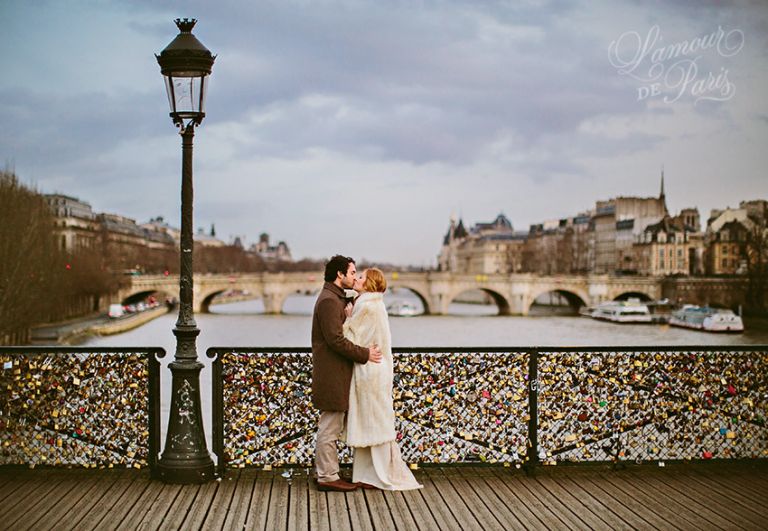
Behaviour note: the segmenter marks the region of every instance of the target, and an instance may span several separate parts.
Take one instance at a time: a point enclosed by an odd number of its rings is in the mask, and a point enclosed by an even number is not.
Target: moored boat
[[[396,301],[387,306],[387,311],[389,315],[393,316],[408,317],[418,315],[418,311],[415,305],[407,301]]]
[[[701,307],[693,305],[685,305],[681,309],[674,312],[669,321],[670,325],[698,330],[713,332],[743,332],[744,328],[742,319],[731,310],[706,307]]]
[[[651,323],[653,318],[647,305],[638,302],[624,301],[612,301],[599,304],[593,311],[591,316],[595,319],[608,321],[618,323]]]

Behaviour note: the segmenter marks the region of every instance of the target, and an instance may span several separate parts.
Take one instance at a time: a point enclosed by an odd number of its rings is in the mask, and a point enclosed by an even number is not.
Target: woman
[[[416,480],[404,461],[396,442],[395,419],[392,396],[393,366],[390,329],[383,297],[386,287],[386,281],[382,272],[374,267],[363,272],[354,285],[354,289],[360,294],[343,326],[344,336],[356,345],[378,344],[383,356],[382,363],[355,364],[351,381],[346,436],[347,445],[354,447],[353,482],[386,490],[407,490],[423,487]]]

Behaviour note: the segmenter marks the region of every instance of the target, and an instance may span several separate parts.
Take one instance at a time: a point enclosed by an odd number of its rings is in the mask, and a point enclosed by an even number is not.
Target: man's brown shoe
[[[348,482],[342,479],[329,482],[317,482],[317,487],[319,491],[329,491],[348,492],[353,491],[357,489],[357,485]]]
[[[367,483],[361,482],[356,482],[358,483],[354,483],[354,485],[360,488],[368,490],[378,490],[379,488],[373,485]]]

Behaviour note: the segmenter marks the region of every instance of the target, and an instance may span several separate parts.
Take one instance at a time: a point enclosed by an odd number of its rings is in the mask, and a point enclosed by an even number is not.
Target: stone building
[[[453,215],[450,220],[449,228],[444,238],[440,253],[438,256],[438,271],[448,271],[453,272],[458,271],[458,249],[463,243],[467,237],[468,233],[463,224],[463,220],[459,220],[458,225]]]
[[[166,234],[171,237],[177,247],[180,245],[181,230],[171,225],[165,221],[163,216],[159,216],[155,218],[152,218],[147,222],[140,225],[141,228],[153,233],[161,233]]]
[[[499,214],[494,221],[477,223],[467,232],[461,219],[458,223],[452,218],[444,239],[438,261],[439,270],[465,274],[505,274],[522,271],[522,249],[527,235],[515,232],[509,219],[503,214]]]
[[[60,194],[46,194],[44,197],[56,219],[55,224],[61,250],[72,252],[87,249],[92,249],[97,246],[98,234],[96,217],[92,210],[91,205],[76,198]]]
[[[698,212],[694,209],[685,209],[681,215],[675,217],[667,216],[657,223],[648,226],[637,237],[633,247],[636,272],[642,275],[658,276],[681,275],[697,275],[703,273],[703,258],[704,242],[702,234],[698,231]]]
[[[750,209],[755,216],[755,210],[746,208],[745,202],[741,202],[744,208],[717,210],[713,210],[708,221],[706,236],[706,272],[710,275],[725,275],[744,274],[747,270],[747,238],[749,231],[753,229],[757,220],[749,216]]]
[[[259,238],[259,242],[255,244],[251,247],[251,251],[256,253],[266,262],[292,262],[292,257],[290,251],[285,241],[280,241],[274,246],[270,244],[270,238],[268,233],[262,233]]]
[[[590,223],[592,216],[588,213],[582,213],[574,217],[549,221],[531,226],[525,242],[523,254],[523,271],[544,274],[563,274],[588,272],[590,266],[592,254],[592,231]]]
[[[60,242],[61,249],[73,254],[86,253],[97,256],[104,261],[104,268],[114,271],[124,271],[149,268],[154,269],[163,268],[175,254],[177,245],[170,234],[155,227],[137,225],[135,220],[120,215],[107,213],[94,213],[90,204],[75,198],[60,194],[46,194],[45,198],[55,218],[56,234]]]

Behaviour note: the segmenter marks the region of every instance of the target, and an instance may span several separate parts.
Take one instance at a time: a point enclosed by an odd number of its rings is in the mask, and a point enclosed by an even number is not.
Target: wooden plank
[[[467,507],[474,518],[480,525],[481,529],[502,531],[506,528],[497,518],[493,511],[491,511],[478,494],[475,489],[475,484],[482,481],[475,477],[471,483],[462,477],[447,477],[444,486],[445,491],[443,496],[449,503],[453,504],[455,499],[461,500]]]
[[[499,475],[499,479],[504,478],[503,485],[511,492],[519,498],[522,503],[521,507],[531,513],[532,518],[526,517],[532,527],[538,527],[535,523],[538,518],[548,529],[560,529],[564,527],[570,529],[582,529],[584,525],[574,514],[561,504],[559,500],[553,496],[533,478],[524,476],[514,476],[509,474]],[[487,480],[492,487],[497,483]],[[521,517],[525,517],[525,513],[521,512]]]
[[[422,489],[418,489],[399,492],[396,497],[400,497],[407,507],[420,531],[441,529],[439,523],[430,510],[423,495],[423,491],[428,488],[434,488],[425,475],[419,472],[416,476],[420,484],[424,485]]]
[[[199,485],[176,485],[164,484],[157,496],[142,519],[139,525],[139,529],[160,529],[170,512],[174,513],[186,511],[187,506],[176,512],[174,505],[179,496],[182,492],[190,487],[196,489]],[[170,511],[170,507],[174,507],[174,511]]]
[[[460,477],[457,468],[450,467],[437,469],[433,468],[429,469],[427,473],[433,481],[433,483],[438,489],[440,496],[448,507],[449,511],[453,514],[454,519],[463,529],[477,529],[479,524],[482,528],[482,522],[489,521],[484,506],[473,506],[467,500],[462,498],[453,487],[451,483],[451,479]],[[481,514],[475,514],[476,511]]]
[[[612,528],[617,528],[621,526],[621,522],[610,516],[606,515],[606,519],[611,520],[611,525],[606,526],[606,522],[588,505],[594,507],[594,503],[582,501],[583,495],[571,493],[565,489],[552,477],[541,476],[535,478],[536,482],[551,493],[563,506],[574,514],[583,525],[587,525],[593,529]]]
[[[381,492],[382,497],[387,507],[392,520],[393,528],[398,529],[419,529],[414,517],[409,508],[407,503],[403,497],[401,492],[397,491],[390,491],[386,490]]]
[[[114,519],[115,509],[120,501],[126,496],[131,485],[138,477],[133,471],[127,470],[114,471],[116,472],[112,476],[112,484],[101,498],[91,509],[85,517],[78,524],[77,528],[84,531],[95,529],[102,520]]]
[[[675,475],[666,474],[658,476],[660,480],[670,487],[691,499],[696,501],[699,505],[712,511],[719,516],[723,516],[730,525],[735,524],[744,528],[760,528],[765,524],[765,520],[761,515],[756,515],[745,509],[739,510],[740,506],[723,499],[717,492],[710,490],[691,480],[682,481]]]
[[[661,530],[669,528],[669,523],[662,518],[660,518],[656,512],[648,510],[647,506],[641,503],[634,497],[630,496],[622,490],[616,488],[602,476],[598,475],[591,475],[587,477],[579,476],[578,481],[582,482],[584,487],[591,493],[601,491],[601,497],[605,500],[611,511],[621,514],[625,511],[630,511],[635,514],[634,519],[625,515],[624,520],[632,523],[632,527],[639,528],[646,528],[650,527]],[[573,478],[575,482],[577,478]]]
[[[120,499],[118,499],[108,515],[97,524],[96,529],[102,529],[106,528],[113,529],[128,520],[138,522],[143,514],[140,508],[147,507],[156,496],[162,485],[156,481],[151,481],[145,477],[136,477],[129,485]]]
[[[181,489],[181,485],[161,484],[158,491],[156,491],[156,496],[145,505],[146,511],[129,512],[128,517],[124,522],[127,529],[155,529],[159,528],[161,524]],[[122,523],[118,529],[123,528]]]
[[[176,496],[171,502],[163,518],[157,520],[157,526],[149,528],[157,528],[165,530],[174,529],[180,529],[189,512],[193,502],[196,499],[202,484],[186,484],[181,486]]]
[[[461,529],[460,525],[442,497],[440,493],[440,487],[433,479],[431,474],[427,473],[426,468],[423,475],[419,480],[425,487],[416,491],[407,491],[410,492],[417,492],[421,494],[424,502],[439,529]],[[417,517],[417,524],[421,527],[421,522]]]
[[[221,484],[220,480],[206,482],[200,485],[196,496],[192,502],[191,507],[179,529],[201,529],[202,525],[211,509]]]
[[[94,476],[95,482],[90,490],[75,504],[70,508],[66,509],[64,514],[55,523],[56,527],[62,529],[71,529],[80,528],[81,522],[88,514],[115,482],[114,476],[100,474]]]
[[[534,496],[530,492],[520,481],[520,477],[515,477],[507,470],[498,470],[490,469],[491,474],[482,479],[497,499],[519,520],[521,525],[527,529],[550,529],[567,527],[562,521]]]
[[[518,529],[525,526],[521,520],[517,518],[514,512],[501,500],[487,482],[486,479],[496,477],[489,471],[481,469],[483,472],[476,474],[471,473],[462,467],[460,471],[464,477],[471,481],[472,487],[475,491],[477,495],[505,529]]]
[[[711,479],[699,473],[695,473],[691,471],[682,471],[679,476],[687,482],[693,482],[708,491],[715,492],[722,498],[725,503],[738,505],[741,510],[747,511],[757,516],[762,517],[766,512],[765,507],[762,503],[757,503],[746,497],[744,490],[738,490],[721,482]]]
[[[320,531],[330,531],[330,527],[328,503],[326,493],[318,491],[315,485],[314,479],[310,479],[308,489],[309,523],[310,529]]]
[[[633,479],[634,475],[631,471],[600,473],[599,476],[604,479],[614,488],[623,492],[646,508],[646,512],[655,514],[668,523],[668,527],[672,527],[680,529],[694,528],[702,522],[700,518],[686,508],[670,507],[671,503],[664,498],[657,496],[655,492],[647,490],[645,486],[637,484]]]
[[[33,526],[38,527],[53,527],[64,515],[74,505],[94,487],[96,479],[89,480],[87,476],[83,476],[80,470],[67,472],[64,481],[58,484],[53,496],[45,499],[45,504],[41,507],[41,511],[19,521],[16,529],[21,530],[27,529]]]
[[[325,494],[327,500],[330,528],[336,530],[351,531],[352,527],[349,508],[347,506],[347,501],[344,493],[338,492],[325,492],[319,494]]]
[[[738,493],[739,497],[768,511],[768,488],[756,488],[755,476],[759,474],[759,472],[752,474],[735,474],[731,476],[715,472],[711,472],[705,469],[698,469],[695,475],[713,482],[718,485],[724,490]]]
[[[250,512],[250,505],[254,495],[255,482],[255,478],[247,478],[242,475],[242,471],[238,470],[236,475],[232,479],[235,483],[232,499],[230,503],[222,529],[236,529],[240,530],[245,528],[246,522]]]
[[[18,499],[17,491],[22,488],[28,483],[34,481],[40,481],[41,478],[31,477],[24,477],[20,478],[9,479],[0,489],[0,503],[2,503],[2,508],[7,510],[6,503],[10,501],[11,503],[14,499]]]
[[[363,492],[368,508],[373,527],[378,530],[383,529],[395,529],[395,523],[387,503],[384,497],[384,492],[380,490],[364,490]]]
[[[308,479],[306,476],[294,477],[289,485],[290,501],[288,511],[288,530],[291,531],[305,530],[309,529],[308,498]]]
[[[202,529],[225,529],[225,524],[230,508],[234,506],[235,495],[237,483],[237,474],[230,475],[228,472],[227,477],[222,478],[215,493],[208,512],[200,527]],[[247,496],[250,497],[250,489]],[[247,513],[247,506],[245,510]]]
[[[42,504],[44,499],[54,494],[55,490],[63,478],[59,478],[45,479],[46,478],[33,479],[28,482],[37,486],[32,490],[28,491],[27,494],[22,494],[11,496],[3,501],[0,505],[0,521],[9,528],[18,520],[26,517],[27,514],[37,514],[36,507]]]
[[[273,479],[271,474],[263,473],[253,479],[253,488],[248,511],[247,518],[245,524],[245,529],[260,529],[262,530],[267,529],[267,524],[268,514],[273,485]]]
[[[272,477],[272,490],[267,512],[266,529],[286,529],[288,518],[289,494],[289,490],[286,480],[279,476]]]
[[[676,510],[680,508],[689,510],[697,520],[697,525],[727,529],[734,527],[724,518],[695,500],[676,490],[670,487],[663,482],[664,474],[642,474],[638,473],[633,475],[633,483],[652,492],[658,492],[669,498],[667,503]]]
[[[353,530],[369,531],[373,531],[373,527],[364,495],[361,488],[354,491],[344,493],[349,511],[349,516],[351,524]]]
[[[567,491],[580,501],[588,511],[598,516],[607,523],[609,528],[615,529],[636,528],[647,528],[649,524],[633,512],[628,510],[622,505],[609,496],[597,495],[595,489],[589,488],[592,484],[588,481],[589,475],[580,475],[577,481],[567,477],[557,476],[556,481]]]

